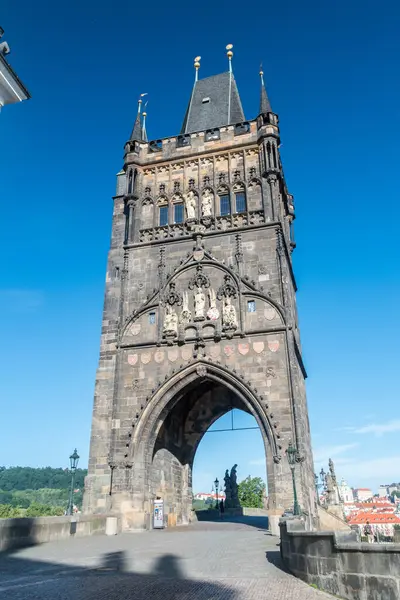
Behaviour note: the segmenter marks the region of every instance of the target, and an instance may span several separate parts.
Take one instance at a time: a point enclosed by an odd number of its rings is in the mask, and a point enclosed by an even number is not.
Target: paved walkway
[[[332,597],[310,587],[280,569],[278,540],[259,527],[260,521],[248,519],[246,523],[199,523],[186,528],[177,528],[161,531],[125,534],[113,537],[97,536],[54,542],[0,555],[0,600],[193,600],[326,600]]]

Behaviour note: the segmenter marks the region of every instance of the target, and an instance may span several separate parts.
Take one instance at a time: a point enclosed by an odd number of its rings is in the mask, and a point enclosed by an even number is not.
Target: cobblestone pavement
[[[124,534],[113,537],[96,536],[49,543],[0,555],[0,600],[169,600],[323,600],[331,597],[310,587],[280,569],[278,540],[259,528],[255,520],[251,523],[199,523],[190,527],[148,532]]]

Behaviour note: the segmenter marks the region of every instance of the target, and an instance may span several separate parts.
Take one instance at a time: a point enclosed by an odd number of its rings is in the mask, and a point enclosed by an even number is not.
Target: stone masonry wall
[[[305,531],[302,522],[289,520],[281,523],[281,547],[282,557],[289,570],[295,575],[308,583],[316,585],[320,589],[349,600],[397,600],[400,596],[400,544],[370,544],[357,542],[355,532],[317,532]]]
[[[290,223],[293,198],[287,194],[279,162],[277,118],[273,115],[260,122],[251,122],[248,132],[237,137],[232,126],[223,128],[218,141],[207,141],[202,133],[192,134],[190,147],[176,147],[176,139],[163,140],[157,152],[151,152],[149,144],[127,144],[124,168],[119,174],[114,207],[111,245],[108,260],[99,363],[96,380],[88,477],[85,484],[85,512],[121,511],[125,513],[150,513],[152,500],[161,494],[179,522],[187,522],[191,497],[191,468],[199,438],[222,410],[229,411],[232,401],[228,399],[222,408],[214,401],[214,413],[207,408],[207,394],[195,398],[195,387],[223,385],[259,423],[266,449],[271,516],[279,515],[294,502],[291,479],[284,452],[290,439],[294,441],[304,462],[297,469],[299,500],[312,522],[316,510],[310,436],[295,300],[296,287],[291,267]],[[210,309],[214,292],[214,316],[193,321],[195,294],[199,284],[191,281],[200,281]],[[165,334],[168,311],[180,315],[184,298],[188,304],[191,322]],[[195,198],[195,217],[174,223],[175,207],[184,204],[189,192]],[[176,419],[168,422],[168,431],[181,441],[170,446],[158,431],[174,409]],[[221,319],[227,297],[235,314],[233,328],[228,331]],[[203,409],[208,416],[195,436],[190,428]],[[221,196],[230,195],[231,214],[221,214]],[[235,210],[237,194],[245,194],[245,212]],[[203,196],[211,198],[211,215],[203,216]],[[159,225],[160,208],[168,209],[168,223]],[[196,412],[184,415],[184,405],[196,402]],[[270,164],[272,153],[275,157],[274,165]],[[135,182],[130,190],[127,180]]]

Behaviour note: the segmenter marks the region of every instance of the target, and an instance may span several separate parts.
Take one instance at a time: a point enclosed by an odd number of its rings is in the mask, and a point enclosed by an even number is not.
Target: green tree
[[[242,507],[261,508],[263,507],[263,497],[265,493],[266,485],[260,477],[253,477],[248,476],[246,479],[239,483],[238,488],[238,495],[240,503]]]
[[[9,504],[0,504],[0,518],[13,518],[22,516],[21,512],[18,508],[13,506]]]
[[[27,490],[37,490],[45,488],[56,489],[69,489],[71,478],[71,474],[68,469],[45,467],[41,468],[23,467],[16,466],[7,468],[0,467],[0,490],[4,491]],[[77,469],[75,476],[75,489],[83,489],[84,483],[84,479],[87,474],[87,469]]]
[[[53,516],[60,516],[64,514],[64,507],[57,507],[45,505],[34,502],[27,508],[26,513],[25,513],[27,517]]]

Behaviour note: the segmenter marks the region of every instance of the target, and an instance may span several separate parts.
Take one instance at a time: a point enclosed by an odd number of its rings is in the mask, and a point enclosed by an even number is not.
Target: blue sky
[[[218,5],[207,0],[200,7],[181,2],[156,4],[148,11],[146,3],[73,1],[61,3],[2,0],[1,24],[11,48],[10,62],[33,95],[28,103],[4,108],[0,117],[2,147],[1,168],[2,217],[1,221],[2,275],[0,286],[2,434],[0,440],[0,464],[66,465],[69,453],[77,445],[84,465],[87,461],[95,368],[97,364],[106,257],[109,242],[115,175],[122,165],[123,146],[134,122],[138,94],[148,92],[148,133],[153,139],[178,133],[193,81],[192,57],[202,55],[201,77],[226,70],[225,44],[234,43],[234,70],[247,118],[255,117],[258,107],[258,67],[262,60],[271,103],[280,117],[283,161],[289,188],[295,197],[297,249],[294,256],[304,357],[309,375],[307,385],[314,450],[318,469],[332,455],[339,474],[356,487],[400,479],[398,353],[400,299],[398,229],[399,49],[398,27],[400,8],[394,0],[377,5],[371,1],[331,2],[285,0],[270,6],[257,0],[247,12],[243,4]],[[195,460],[194,489],[208,491],[214,478],[237,461],[240,476],[266,474],[259,431],[205,435]]]

